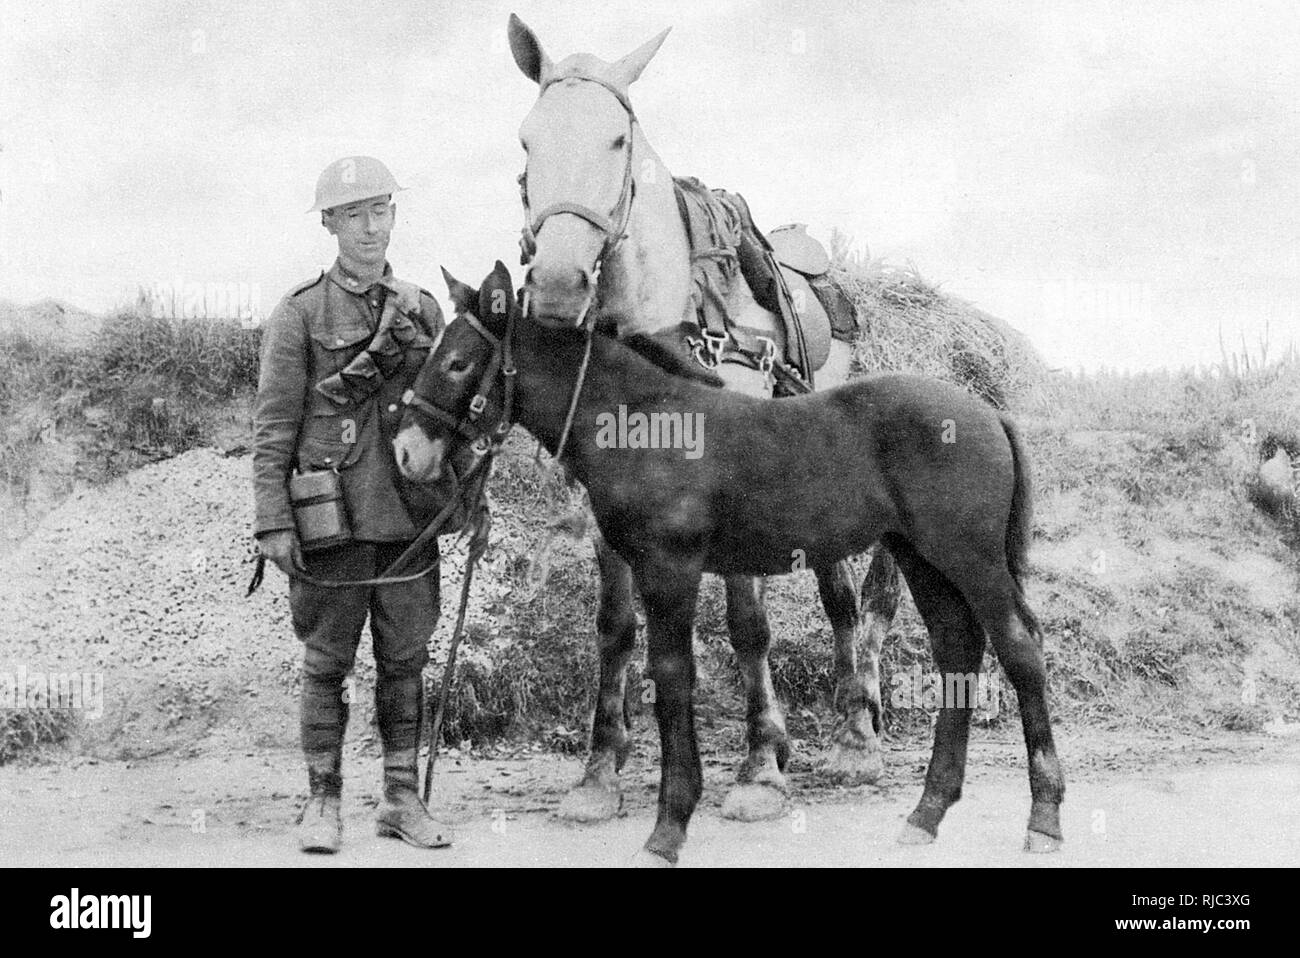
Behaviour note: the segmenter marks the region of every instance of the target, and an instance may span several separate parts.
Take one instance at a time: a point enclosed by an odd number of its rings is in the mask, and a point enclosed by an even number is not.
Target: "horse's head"
[[[506,268],[500,260],[477,291],[443,271],[456,312],[423,365],[410,392],[403,398],[406,406],[394,444],[395,457],[401,473],[410,480],[428,482],[444,478],[448,468],[455,477],[465,477],[484,458],[499,430],[509,426],[501,373],[509,355],[504,350],[510,324],[518,315],[511,279]]]
[[[577,54],[553,64],[530,28],[512,14],[509,24],[509,41],[519,70],[539,85],[539,99],[520,127],[520,139],[527,156],[521,184],[526,220],[522,244],[529,267],[525,287],[532,316],[546,323],[563,325],[575,323],[594,298],[602,261],[623,236],[635,197],[633,148],[636,120],[628,96],[629,85],[638,78],[667,35],[666,30],[617,62],[608,63],[589,54]]]

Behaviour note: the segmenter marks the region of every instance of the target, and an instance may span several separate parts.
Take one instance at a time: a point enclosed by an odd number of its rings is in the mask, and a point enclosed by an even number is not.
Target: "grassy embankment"
[[[861,369],[910,369],[957,382],[1008,409],[1021,422],[1031,453],[1038,508],[1029,595],[1043,622],[1055,713],[1061,722],[1146,727],[1257,729],[1273,719],[1293,718],[1300,699],[1300,605],[1293,590],[1300,525],[1293,508],[1258,510],[1252,470],[1279,446],[1300,456],[1300,358],[1293,352],[1265,364],[1238,353],[1213,370],[1079,376],[1045,370],[1024,341],[995,319],[943,294],[915,274],[840,256],[840,275],[854,293],[866,325],[857,353]],[[203,445],[239,446],[256,377],[257,332],[226,322],[153,320],[130,308],[114,314],[94,336],[73,343],[28,330],[0,332],[0,466],[9,534],[81,483],[101,483],[139,464]],[[546,551],[547,522],[577,501],[531,465],[531,444],[513,437],[494,482],[500,611],[474,615],[447,729],[448,741],[530,736],[567,750],[581,747],[594,686],[595,570],[588,545],[560,536]],[[832,683],[830,635],[810,573],[771,583],[774,676],[796,736],[817,741],[829,725]],[[740,704],[719,583],[709,580],[702,596],[698,630],[703,724],[739,741]],[[890,705],[891,677],[931,668],[926,636],[909,601],[904,603],[883,657],[887,727],[895,734],[924,731],[930,724],[924,710]],[[9,712],[0,723],[0,759],[32,741],[59,738],[63,713]],[[985,724],[1016,723],[1013,696],[1005,694],[999,711],[980,713]]]

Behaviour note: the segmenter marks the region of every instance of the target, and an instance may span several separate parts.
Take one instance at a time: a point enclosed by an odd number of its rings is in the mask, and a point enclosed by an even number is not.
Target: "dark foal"
[[[899,572],[889,551],[874,546],[859,598],[852,567],[847,560],[812,569],[818,581],[820,599],[832,627],[836,684],[834,702],[836,714],[830,754],[822,766],[822,773],[845,784],[875,783],[884,767],[878,739],[883,725],[878,656],[900,600]],[[618,774],[632,748],[632,718],[625,704],[627,667],[635,648],[634,579],[630,567],[601,536],[596,544],[600,588],[596,622],[599,674],[588,758],[581,781],[563,797],[558,814],[568,820],[587,822],[611,819],[621,809],[622,797]],[[746,575],[725,575],[724,580],[728,630],[741,678],[746,704],[747,752],[737,771],[737,785],[728,792],[721,809],[724,817],[746,821],[776,818],[784,812],[787,784],[784,773],[790,750],[783,712],[774,692],[768,657],[772,639],[765,604],[766,580]],[[723,386],[721,379],[694,363],[683,363],[668,345],[681,339],[681,334],[671,329],[667,335],[626,337],[625,342],[675,373],[716,388]],[[449,280],[458,308],[478,309],[478,291]]]
[[[629,564],[648,616],[648,665],[661,741],[661,782],[657,823],[645,847],[650,862],[676,862],[703,785],[694,724],[692,631],[699,584],[703,572],[757,576],[789,573],[796,556],[817,569],[883,541],[899,563],[932,639],[937,662],[945,677],[978,673],[987,635],[1016,689],[1028,752],[1032,802],[1026,848],[1051,851],[1060,843],[1059,807],[1065,790],[1049,722],[1041,633],[1021,589],[1030,529],[1030,491],[1024,452],[1010,421],[960,388],[917,376],[878,374],[825,393],[778,400],[755,399],[676,376],[620,341],[596,335],[563,460],[586,489],[605,541]],[[508,271],[499,263],[479,292],[476,310],[451,322],[414,386],[396,445],[399,464],[412,479],[429,478],[449,467],[461,472],[488,449],[486,440],[505,415],[502,365],[515,367],[512,417],[555,454],[584,353],[584,333],[519,322]],[[932,841],[945,812],[962,794],[972,702],[942,708],[923,794],[900,840]],[[704,443],[695,459],[674,448],[607,448],[600,422],[622,408],[628,413],[659,413],[702,424]],[[474,396],[485,395],[487,408],[470,417]]]

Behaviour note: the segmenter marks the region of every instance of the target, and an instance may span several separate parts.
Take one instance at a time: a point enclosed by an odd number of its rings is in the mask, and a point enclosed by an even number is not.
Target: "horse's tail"
[[[1024,595],[1023,583],[1028,567],[1028,550],[1032,532],[1033,507],[1028,458],[1024,445],[1014,424],[1004,416],[999,416],[1012,453],[1014,476],[1011,505],[1006,534],[1006,552],[1007,564],[1015,583],[1015,601],[1018,612],[1027,629],[1036,634],[1040,631],[1039,624]]]

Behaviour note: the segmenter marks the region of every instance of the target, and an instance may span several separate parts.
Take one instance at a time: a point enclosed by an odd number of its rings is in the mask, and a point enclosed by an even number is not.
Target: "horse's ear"
[[[650,60],[654,57],[670,31],[670,26],[647,42],[612,65],[612,70],[617,82],[625,88],[638,78]]]
[[[523,74],[540,85],[550,74],[553,64],[533,32],[518,16],[512,13],[509,18],[508,35],[511,50],[516,63]]]
[[[455,278],[443,267],[442,272],[448,287],[451,299],[458,313],[473,313],[478,302],[478,291]]]

